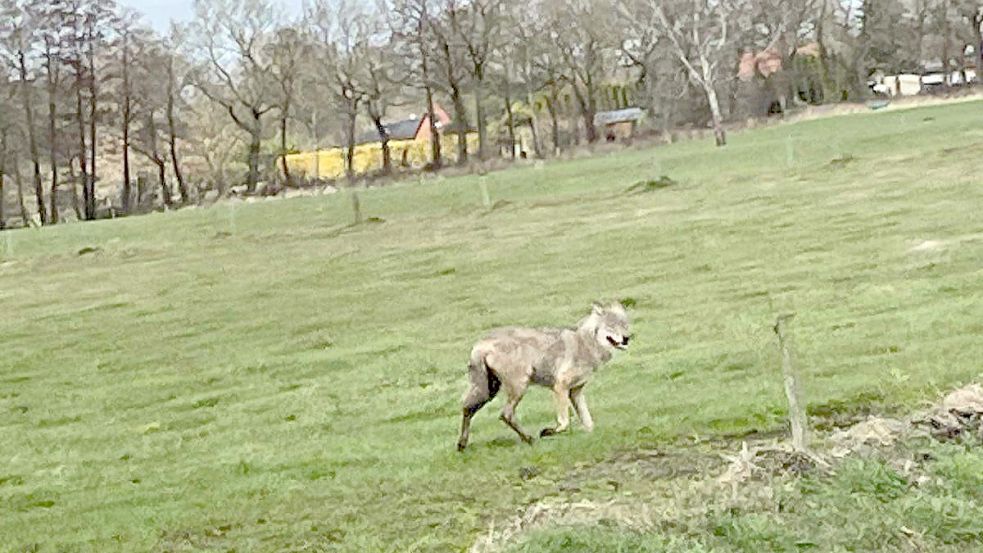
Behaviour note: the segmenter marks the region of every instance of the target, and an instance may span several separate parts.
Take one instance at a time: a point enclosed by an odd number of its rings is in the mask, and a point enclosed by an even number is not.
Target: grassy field
[[[702,141],[513,169],[481,177],[437,178],[360,193],[363,210],[377,220],[352,229],[347,194],[190,210],[115,221],[0,234],[0,551],[462,551],[493,523],[541,499],[639,495],[647,479],[626,474],[623,485],[611,486],[610,460],[631,451],[674,448],[687,441],[782,428],[785,414],[778,356],[770,326],[778,312],[794,310],[796,353],[813,413],[849,408],[904,409],[981,373],[983,314],[983,104],[977,103],[831,118],[735,134],[725,150]],[[588,391],[597,427],[524,446],[497,418],[500,398],[475,418],[471,447],[463,456],[454,451],[468,349],[484,330],[501,324],[566,325],[581,317],[595,298],[631,298],[637,343],[600,372]],[[548,531],[530,538],[521,551],[797,551],[797,540],[830,552],[882,536],[861,522],[854,534],[836,534],[843,517],[882,525],[869,513],[910,512],[891,476],[858,461],[860,467],[811,483],[815,516],[746,513],[658,535],[640,536],[609,528]],[[969,450],[944,457],[960,470],[964,504],[973,505],[983,460]],[[518,409],[522,424],[537,430],[552,419],[549,394],[534,389]],[[952,534],[925,535],[927,549],[983,537],[983,529],[955,524]],[[633,183],[666,175],[676,184],[647,192],[626,192]],[[974,509],[960,507],[953,520],[981,520]],[[496,209],[484,209],[479,179],[483,178]],[[575,488],[562,484],[577,469],[585,475]],[[936,521],[931,509],[909,525]],[[924,504],[951,495],[942,488]]]

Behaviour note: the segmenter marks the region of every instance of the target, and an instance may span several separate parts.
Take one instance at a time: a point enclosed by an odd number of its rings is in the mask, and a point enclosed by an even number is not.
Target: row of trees
[[[770,95],[783,106],[802,101],[834,101],[863,97],[871,70],[917,71],[925,60],[939,59],[949,74],[966,66],[965,54],[971,50],[979,63],[983,13],[979,0],[380,0],[373,6],[354,0],[311,0],[297,18],[286,18],[275,0],[195,0],[195,18],[163,35],[151,31],[136,13],[107,0],[0,0],[0,227],[5,226],[4,184],[16,183],[16,209],[23,221],[31,218],[27,204],[41,224],[56,224],[67,211],[84,220],[98,217],[97,197],[108,195],[123,214],[144,208],[149,195],[166,206],[190,201],[208,189],[223,193],[231,183],[243,183],[249,193],[274,176],[289,187],[297,181],[285,162],[272,166],[283,152],[330,143],[347,146],[346,173],[354,175],[354,147],[359,130],[375,129],[382,147],[382,172],[394,170],[386,121],[398,115],[425,109],[435,136],[437,104],[449,106],[457,133],[457,163],[498,155],[500,144],[513,153],[519,130],[529,129],[534,156],[547,156],[577,142],[593,143],[601,136],[593,121],[599,109],[640,105],[649,111],[651,123],[664,131],[682,125],[712,126],[718,145],[726,144],[725,121],[748,114],[742,104],[751,92]],[[748,85],[737,79],[743,55],[771,52],[783,69]],[[431,140],[431,165],[438,169],[445,160],[440,141]],[[474,128],[478,135],[477,151],[470,153],[465,131]],[[134,168],[154,175],[154,186],[134,177]]]

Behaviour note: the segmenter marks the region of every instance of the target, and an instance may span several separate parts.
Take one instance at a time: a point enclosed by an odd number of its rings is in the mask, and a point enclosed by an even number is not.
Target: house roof
[[[594,117],[594,124],[598,126],[623,122],[627,122],[638,121],[643,117],[644,113],[641,108],[633,107],[618,110],[601,112],[596,113]]]
[[[407,119],[391,123],[385,123],[384,125],[391,140],[407,140],[414,139],[418,134],[422,126],[427,123],[427,113],[417,116],[412,116]],[[440,105],[434,104],[434,111],[437,130],[445,132],[456,132],[450,118]],[[359,135],[356,140],[356,144],[365,144],[379,141],[379,135],[377,130],[373,128]]]
[[[416,135],[420,126],[423,122],[425,118],[425,117],[407,119],[391,123],[383,124],[391,140],[404,140],[413,139]],[[377,130],[373,129],[363,133],[358,137],[356,142],[360,144],[370,143],[379,141],[379,135]]]

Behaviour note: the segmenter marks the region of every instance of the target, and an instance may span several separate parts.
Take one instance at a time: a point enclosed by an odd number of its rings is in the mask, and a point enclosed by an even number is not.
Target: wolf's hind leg
[[[507,387],[508,399],[502,411],[500,418],[504,422],[518,434],[522,440],[528,444],[532,444],[533,438],[519,425],[515,415],[515,410],[524,395],[528,385],[528,378],[520,382],[514,383],[508,383]]]
[[[495,397],[500,387],[500,381],[496,375],[482,364],[478,366],[472,365],[469,369],[469,388],[465,395],[463,402],[461,431],[457,446],[458,451],[463,451],[469,442],[470,423],[474,414]]]
[[[557,385],[553,390],[554,403],[557,414],[557,425],[552,428],[549,427],[541,429],[540,436],[545,437],[565,431],[569,426],[569,413],[571,405],[570,396],[570,391],[563,386]]]

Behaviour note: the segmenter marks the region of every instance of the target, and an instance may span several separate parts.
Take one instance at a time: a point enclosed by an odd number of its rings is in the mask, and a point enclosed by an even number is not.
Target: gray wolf
[[[594,425],[586,401],[584,388],[596,369],[611,359],[614,351],[627,349],[631,337],[629,317],[624,307],[618,302],[603,305],[595,302],[590,313],[573,328],[529,328],[513,327],[494,329],[474,345],[468,366],[469,386],[463,398],[463,418],[457,447],[460,452],[468,445],[471,418],[504,387],[507,398],[499,418],[528,444],[534,440],[517,422],[515,410],[531,383],[552,389],[557,416],[556,427],[542,429],[540,436],[544,437],[565,431],[569,426],[569,410],[572,405],[585,429],[591,431]]]

